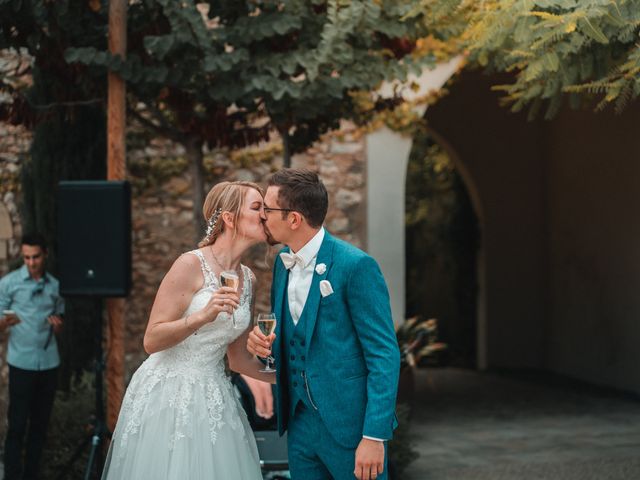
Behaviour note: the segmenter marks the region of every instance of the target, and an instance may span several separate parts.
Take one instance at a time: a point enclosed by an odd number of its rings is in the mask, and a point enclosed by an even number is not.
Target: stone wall
[[[31,134],[22,128],[0,123],[0,201],[8,214],[12,226],[9,239],[2,228],[0,232],[0,276],[4,275],[9,269],[11,260],[15,260],[19,253],[19,240],[21,233],[21,226],[18,207],[18,200],[20,188],[20,164],[28,153],[31,140]]]
[[[0,277],[6,274],[19,255],[19,240],[21,233],[21,226],[18,208],[20,163],[27,153],[30,145],[31,135],[22,128],[4,124],[0,124],[0,207],[5,218],[0,233]],[[8,368],[6,361],[7,335],[0,332],[0,439],[4,439],[6,428],[6,418],[8,379]]]

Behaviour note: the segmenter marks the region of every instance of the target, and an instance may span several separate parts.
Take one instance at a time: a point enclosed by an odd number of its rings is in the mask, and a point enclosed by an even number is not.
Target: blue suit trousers
[[[299,403],[293,418],[289,421],[288,436],[288,444],[289,466],[292,480],[355,480],[355,449],[346,448],[337,443],[327,429],[316,411],[306,407],[303,403]],[[387,480],[386,450],[384,472],[376,478],[379,480]]]

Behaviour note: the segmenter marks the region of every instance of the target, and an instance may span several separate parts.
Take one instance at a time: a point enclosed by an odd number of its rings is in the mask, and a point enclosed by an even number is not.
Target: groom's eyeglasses
[[[263,206],[263,211],[267,214],[272,211],[281,211],[288,212],[295,211],[292,209],[272,208],[264,205]]]

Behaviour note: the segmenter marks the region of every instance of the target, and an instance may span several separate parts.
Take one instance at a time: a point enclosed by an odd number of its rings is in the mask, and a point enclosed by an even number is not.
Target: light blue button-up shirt
[[[50,325],[46,319],[51,315],[60,315],[64,313],[64,301],[59,295],[59,283],[56,278],[45,272],[42,278],[37,281],[30,276],[27,268],[24,264],[21,268],[6,275],[0,281],[0,313],[4,310],[13,310],[21,321],[8,329],[9,333],[9,340],[7,362],[11,365],[18,368],[37,371],[51,369],[59,366],[60,360],[55,335],[50,333]]]

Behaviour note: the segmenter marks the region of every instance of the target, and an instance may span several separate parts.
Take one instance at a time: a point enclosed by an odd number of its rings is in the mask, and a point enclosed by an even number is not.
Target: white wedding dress
[[[234,328],[231,316],[223,313],[214,321],[171,348],[152,354],[134,374],[125,395],[102,476],[102,480],[262,480],[257,448],[244,411],[225,372],[224,357],[228,347],[249,325],[251,318],[251,275],[248,267],[242,266],[243,286],[239,306],[234,313],[236,324]],[[191,314],[203,308],[219,285],[201,252],[195,249],[189,254],[195,254],[200,260],[205,281],[202,289],[195,293],[184,315]]]

